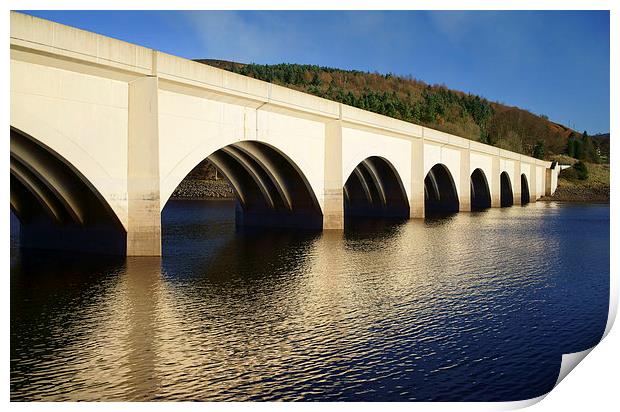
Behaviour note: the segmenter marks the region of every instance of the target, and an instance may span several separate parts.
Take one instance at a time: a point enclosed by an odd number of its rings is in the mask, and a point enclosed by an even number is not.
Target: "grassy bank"
[[[543,200],[569,201],[576,202],[609,202],[610,196],[610,164],[605,164],[585,163],[588,173],[587,179],[579,179],[571,169],[564,170],[559,174],[558,187],[553,196],[543,198]],[[562,156],[556,159],[560,164],[575,164],[577,160],[566,156]]]

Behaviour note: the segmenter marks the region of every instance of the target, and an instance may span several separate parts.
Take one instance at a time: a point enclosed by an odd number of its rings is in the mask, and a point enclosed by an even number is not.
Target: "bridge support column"
[[[513,205],[521,205],[521,194],[522,190],[521,183],[521,161],[514,161],[514,171],[513,176],[514,174],[513,191]]]
[[[161,256],[161,234],[159,168],[158,89],[158,78],[149,76],[140,78],[129,83],[128,128],[128,144],[127,153],[128,167],[127,171],[128,209],[127,256]]]
[[[551,196],[555,191],[553,187],[553,173],[556,171],[553,169],[549,169],[545,168],[545,196]]]
[[[534,165],[530,165],[530,180],[531,180],[529,184],[530,194],[530,203],[533,203],[537,201],[537,168],[535,164]]]
[[[424,146],[423,139],[415,139],[411,141],[411,188],[410,186],[411,198],[409,199],[410,209],[410,218],[425,218],[424,174]]]
[[[462,148],[460,151],[460,166],[459,199],[459,211],[464,212],[471,212],[471,188],[470,165],[470,152],[469,148]]]
[[[344,214],[343,191],[344,185],[342,173],[342,125],[340,120],[326,123],[325,134],[324,174],[323,215],[323,229],[328,230],[342,230],[344,227]]]
[[[545,168],[545,186],[544,195],[547,196],[551,196],[552,194],[552,176],[553,170],[549,168]]]
[[[491,207],[501,207],[500,174],[500,162],[499,155],[492,157],[492,164],[491,171],[492,169],[491,184]]]

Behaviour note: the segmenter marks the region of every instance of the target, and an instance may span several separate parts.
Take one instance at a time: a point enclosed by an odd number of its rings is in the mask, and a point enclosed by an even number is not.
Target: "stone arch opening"
[[[507,207],[512,206],[514,201],[513,196],[512,186],[511,185],[510,178],[507,172],[502,172],[500,176],[500,203],[501,207]]]
[[[301,171],[288,157],[272,146],[259,141],[241,141],[223,147],[211,154],[194,168],[188,175],[194,173],[196,168],[211,165],[230,186],[236,200],[235,213],[237,226],[255,226],[318,229],[322,228],[322,213],[315,195],[309,183]]]
[[[82,174],[60,155],[34,138],[11,126],[10,131],[10,200],[11,210],[20,222],[20,247],[36,249],[60,250],[124,255],[126,251],[126,231],[116,215],[102,196],[88,181]]]
[[[382,157],[371,156],[359,163],[348,178],[344,185],[343,196],[345,221],[348,218],[370,217],[404,219],[409,218],[409,204],[403,184],[397,172],[391,163]]]
[[[491,207],[491,197],[488,182],[484,173],[481,169],[477,168],[471,175],[470,182],[470,186],[471,206],[472,210],[483,210]]]
[[[530,201],[530,197],[529,186],[527,178],[525,174],[521,174],[521,205],[524,205],[529,203]]]
[[[451,174],[446,166],[442,164],[437,164],[431,168],[424,180],[425,204],[425,215],[430,216],[437,214],[442,214],[457,213],[459,209],[459,202],[455,184]]]

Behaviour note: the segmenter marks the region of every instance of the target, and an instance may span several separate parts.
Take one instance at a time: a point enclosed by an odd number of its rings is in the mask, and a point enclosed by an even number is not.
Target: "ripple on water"
[[[609,272],[609,207],[532,204],[524,208],[494,209],[483,213],[461,214],[445,219],[374,224],[340,233],[234,231],[234,209],[224,202],[173,202],[164,212],[164,259],[106,260],[19,252],[16,235],[11,237],[11,400],[378,400],[513,400],[538,396],[551,388],[557,376],[561,353],[583,350],[599,340],[606,322]]]

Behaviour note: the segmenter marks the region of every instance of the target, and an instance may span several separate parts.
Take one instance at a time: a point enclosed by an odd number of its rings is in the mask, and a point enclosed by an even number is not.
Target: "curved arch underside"
[[[453,178],[447,168],[441,164],[437,164],[429,171],[424,181],[425,205],[425,215],[430,216],[437,214],[456,213],[459,209],[459,205],[458,196]]]
[[[229,145],[211,154],[207,159],[227,178],[236,194],[238,202],[236,217],[237,225],[254,226],[288,227],[318,229],[322,228],[322,215],[320,207],[309,184],[299,169],[288,159],[275,149],[263,143],[254,141],[244,141]]]
[[[33,138],[11,127],[10,132],[10,199],[11,209],[20,220],[20,243],[21,247],[95,252],[99,253],[124,254],[126,249],[126,232],[112,211],[99,194],[92,189],[77,172],[56,153],[39,143]]]
[[[524,205],[530,202],[530,197],[529,186],[526,175],[525,174],[521,174],[521,205]]]
[[[514,201],[512,188],[509,175],[505,172],[502,172],[500,176],[500,203],[501,207],[507,207],[512,206]]]
[[[344,212],[347,217],[409,218],[409,203],[401,180],[394,168],[383,158],[374,156],[366,159],[358,164],[345,183],[343,191]]]
[[[472,210],[483,210],[491,207],[491,198],[488,183],[484,172],[480,169],[475,169],[470,178],[470,192],[471,206]]]

